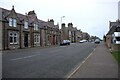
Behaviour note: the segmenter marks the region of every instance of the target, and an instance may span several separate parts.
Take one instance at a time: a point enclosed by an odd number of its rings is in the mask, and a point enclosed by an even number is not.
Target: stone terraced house
[[[68,27],[66,27],[65,23],[62,24],[61,33],[61,40],[70,40],[71,43],[75,43],[80,41],[81,39],[79,38],[82,38],[82,33],[79,29],[78,31],[76,27],[75,26],[74,28],[72,23],[68,23]]]
[[[32,11],[30,11],[24,15],[19,13],[16,13],[15,8],[14,10],[14,6],[13,5],[12,10],[8,10],[3,8],[0,8],[0,50],[13,49],[29,47],[44,46],[51,45],[55,45],[59,44],[60,38],[60,34],[59,27],[58,23],[57,25],[54,25],[54,21],[55,20],[51,19],[47,21],[43,21],[37,18],[37,16],[34,10]]]

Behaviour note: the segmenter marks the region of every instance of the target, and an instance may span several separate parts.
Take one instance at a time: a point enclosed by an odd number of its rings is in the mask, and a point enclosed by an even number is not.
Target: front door
[[[25,33],[24,38],[24,46],[27,47],[28,47],[28,35],[29,34]]]
[[[55,35],[53,35],[53,45],[55,45]]]

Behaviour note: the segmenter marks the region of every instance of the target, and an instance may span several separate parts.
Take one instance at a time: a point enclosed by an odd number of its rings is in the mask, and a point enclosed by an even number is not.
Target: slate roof
[[[105,35],[112,35],[116,30],[116,28],[120,26],[120,22],[116,22],[118,21],[114,22],[110,22],[109,29],[108,33]]]
[[[43,28],[47,27],[48,23],[44,21],[40,20],[38,20],[39,24],[41,27],[42,28]]]
[[[42,28],[43,28],[48,25],[48,23],[42,20],[36,18],[38,17],[34,15],[27,15],[28,19],[28,22],[29,26],[33,26],[34,21],[37,19],[39,27]],[[4,9],[4,8],[0,8],[1,9],[2,9],[2,17],[3,15],[2,20],[3,20],[10,14],[11,10]],[[17,14],[17,16],[21,22],[23,25],[24,23],[24,21],[26,17],[27,16],[19,13],[15,13]]]

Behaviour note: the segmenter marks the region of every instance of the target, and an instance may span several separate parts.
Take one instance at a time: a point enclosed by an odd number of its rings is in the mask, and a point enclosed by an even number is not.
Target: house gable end
[[[19,17],[18,18],[16,11],[15,13],[14,5],[12,9],[10,12],[6,17],[7,20],[9,20],[9,18],[13,18],[16,19],[18,24],[20,24],[20,20]]]

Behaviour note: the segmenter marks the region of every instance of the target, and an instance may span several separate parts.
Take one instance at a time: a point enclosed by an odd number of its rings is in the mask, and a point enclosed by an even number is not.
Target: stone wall
[[[111,45],[112,47],[111,46],[112,51],[120,51],[120,44],[113,44]]]
[[[112,38],[112,36],[111,35],[107,35],[106,38],[106,43],[109,48],[111,48]]]

